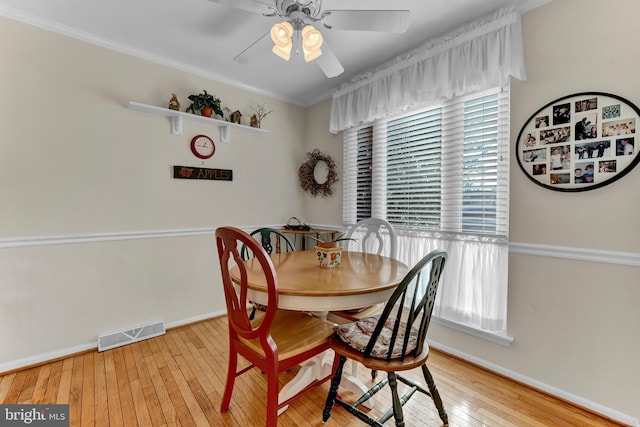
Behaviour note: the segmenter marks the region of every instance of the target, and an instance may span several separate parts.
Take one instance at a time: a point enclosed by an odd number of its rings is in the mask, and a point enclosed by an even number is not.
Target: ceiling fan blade
[[[325,17],[323,20],[325,27],[340,30],[369,31],[400,33],[405,32],[411,23],[410,11],[406,10],[331,10],[325,12]]]
[[[322,55],[318,57],[315,61],[327,77],[330,78],[336,77],[344,72],[344,68],[333,52],[325,41],[322,45],[321,49],[322,51]]]
[[[270,40],[270,32],[267,32],[262,36],[241,52],[232,59],[241,64],[246,64],[250,62],[252,58],[267,48],[266,40]]]
[[[264,15],[268,15],[272,14],[275,10],[273,4],[269,4],[261,1],[255,0],[209,0],[215,3],[219,4],[223,6],[232,8],[239,9],[250,12]]]

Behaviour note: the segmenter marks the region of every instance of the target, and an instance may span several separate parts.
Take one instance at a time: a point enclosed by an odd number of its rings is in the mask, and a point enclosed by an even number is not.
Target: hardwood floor
[[[209,320],[168,331],[166,335],[103,352],[89,352],[50,363],[0,376],[0,403],[70,404],[70,426],[241,426],[251,427],[264,425],[266,383],[259,370],[253,369],[237,380],[229,412],[220,414],[219,409],[226,374],[227,340],[227,324],[225,317]],[[448,413],[450,426],[620,426],[611,421],[432,349],[429,365]],[[335,407],[328,422],[323,425],[321,415],[329,385],[323,385],[292,404],[279,418],[279,426],[296,426],[357,427],[365,425],[339,407]],[[432,402],[425,396],[418,394],[404,407],[406,426],[442,426]],[[391,405],[383,391],[376,395],[377,404]],[[423,382],[420,370],[410,372],[409,377]],[[370,373],[364,369],[359,369],[361,378],[368,384]],[[295,372],[281,376],[282,385],[292,378]],[[385,425],[394,425],[392,419]]]

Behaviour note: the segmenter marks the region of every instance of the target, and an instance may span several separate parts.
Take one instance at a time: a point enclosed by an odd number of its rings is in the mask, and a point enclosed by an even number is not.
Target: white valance
[[[428,43],[397,60],[392,65],[361,77],[358,81],[340,89],[333,94],[330,123],[330,131],[334,133],[384,117],[388,117],[431,102],[507,84],[510,74],[521,80],[526,79],[520,14],[510,10],[501,10],[490,18],[478,21],[457,30],[450,35]]]

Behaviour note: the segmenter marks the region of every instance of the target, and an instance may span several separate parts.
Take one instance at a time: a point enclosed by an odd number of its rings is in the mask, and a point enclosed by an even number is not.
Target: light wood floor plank
[[[145,363],[145,356],[141,346],[128,346],[131,350],[131,357],[135,364],[140,384],[147,410],[151,419],[149,425],[160,426],[166,425],[166,423],[162,409],[148,369]]]
[[[84,355],[83,366],[83,375],[81,387],[81,399],[82,403],[81,418],[81,423],[82,427],[94,427],[96,424],[95,412],[96,408],[95,395],[95,364],[94,366],[95,353],[91,352]]]
[[[156,393],[161,408],[166,422],[168,426],[179,426],[180,424],[177,413],[169,392],[162,378],[158,367],[155,362],[155,358],[149,341],[144,341],[139,343],[138,343],[145,355],[145,363],[148,369],[149,375]]]
[[[124,424],[122,408],[118,386],[118,380],[116,370],[114,357],[115,353],[114,351],[106,351],[104,354],[105,376],[106,380],[106,391],[108,403],[109,417],[110,426],[117,427],[123,426]]]
[[[174,373],[168,366],[163,355],[163,350],[167,350],[163,336],[158,339],[149,340],[149,344],[152,349],[154,355],[154,359],[159,371],[161,377],[166,386],[172,402],[176,411],[177,418],[180,423],[184,425],[196,425],[196,421],[190,411],[187,403],[175,378],[182,376],[179,371]],[[195,415],[199,418],[203,416],[201,412]]]
[[[26,377],[24,382],[23,387],[17,399],[17,403],[21,403],[30,402],[32,398],[41,368],[35,368],[29,369]]]
[[[217,387],[212,381],[216,376],[200,353],[200,350],[204,348],[199,338],[192,334],[182,334],[184,327],[177,333],[167,338],[172,338],[176,347],[182,350],[181,356],[184,363],[181,368],[188,378],[188,382],[202,409],[205,413],[211,424],[219,424],[223,423],[218,408],[214,407],[214,402],[220,402],[222,387]]]
[[[139,425],[137,421],[136,411],[134,405],[129,378],[127,372],[123,354],[123,350],[121,347],[114,349],[114,358],[118,387],[118,391],[120,398],[123,419],[127,427],[134,427]]]
[[[264,425],[266,410],[266,380],[264,374],[254,369],[237,378],[229,411],[221,414],[219,409],[226,378],[228,351],[227,319],[223,317],[201,322],[168,331],[166,335],[100,353],[90,352],[0,376],[0,403],[68,403],[70,407],[70,426],[109,426],[172,427],[177,426],[252,427]],[[441,352],[432,350],[428,363],[447,410],[451,427],[517,426],[540,427],[584,426],[589,427],[616,426],[620,424]],[[280,427],[360,427],[365,425],[340,407],[334,407],[330,419],[323,424],[321,418],[329,384],[324,384],[290,405],[278,420]],[[406,425],[434,427],[443,425],[432,402],[427,396],[416,394],[404,408]],[[373,416],[379,416],[391,402],[385,388],[375,396],[376,406],[368,412]],[[422,372],[418,369],[405,373],[411,379],[424,384]],[[280,376],[281,386],[295,376],[298,367]],[[371,383],[370,371],[360,368],[359,377],[366,384]],[[247,366],[247,360],[239,359],[239,367]],[[343,399],[354,398],[347,392],[343,391]]]
[[[219,414],[208,397],[205,387],[211,392],[213,390],[202,370],[189,352],[188,345],[180,340],[180,333],[166,335],[166,341],[183,376],[192,394],[210,425],[216,425],[222,422]]]
[[[38,377],[34,389],[30,403],[39,404],[46,401],[43,399],[45,398],[47,386],[50,378],[51,378],[51,373],[52,365],[48,364],[42,366],[38,373]]]
[[[94,363],[94,399],[95,411],[94,409],[96,426],[99,427],[108,427],[110,423],[109,420],[109,412],[106,375],[104,353],[95,353],[93,361]]]
[[[69,399],[72,376],[73,361],[73,357],[69,357],[64,359],[62,368],[58,390],[56,397],[56,404],[69,404]]]
[[[57,361],[50,364],[51,368],[48,379],[47,384],[47,388],[44,395],[42,401],[39,403],[52,403],[56,402],[56,398],[61,378],[63,366],[63,361]]]
[[[0,378],[0,402],[6,403],[5,399],[9,392],[11,388],[16,375],[17,374],[13,373],[4,376]]]
[[[69,400],[68,398],[70,425],[72,427],[80,427],[82,420],[82,384],[84,372],[84,360],[82,355],[76,355],[73,359],[72,371],[69,392]]]
[[[133,356],[132,351],[130,346],[126,346],[122,348],[128,377],[128,381],[131,393],[133,406],[135,411],[139,426],[147,426],[152,424],[151,417],[148,409],[146,400],[139,377],[138,371]]]

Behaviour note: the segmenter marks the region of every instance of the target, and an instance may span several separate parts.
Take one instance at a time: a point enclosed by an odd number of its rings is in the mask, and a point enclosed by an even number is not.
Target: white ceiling
[[[290,61],[286,62],[271,53],[271,44],[267,44],[258,56],[249,64],[238,64],[232,58],[268,32],[271,26],[283,19],[264,16],[224,6],[213,0],[0,0],[0,14],[47,29],[168,65],[219,81],[300,105],[307,106],[329,97],[334,89],[358,75],[405,52],[409,51],[429,40],[445,34],[459,26],[489,14],[504,6],[515,5],[522,11],[530,9],[549,0],[323,0],[322,10],[387,9],[410,10],[411,22],[407,32],[400,34],[331,30],[318,27],[345,70],[340,76],[328,79],[318,66],[293,55]],[[274,3],[276,0],[260,0],[264,3]]]

